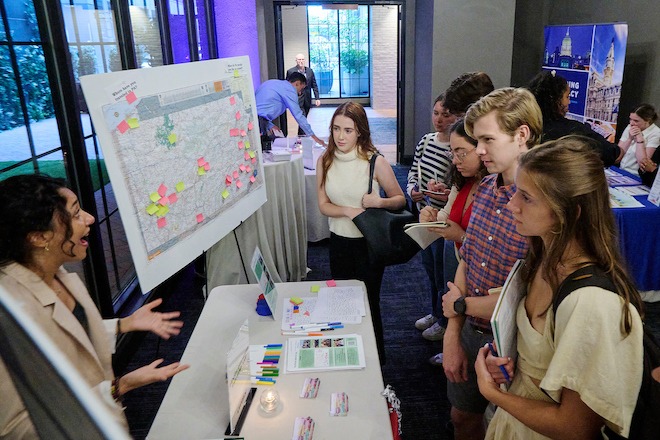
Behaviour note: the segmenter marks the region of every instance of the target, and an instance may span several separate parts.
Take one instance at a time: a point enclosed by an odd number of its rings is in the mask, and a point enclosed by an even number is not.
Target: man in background
[[[325,146],[325,142],[316,136],[301,109],[298,103],[298,95],[303,90],[306,85],[306,77],[297,71],[288,76],[287,80],[280,80],[274,79],[266,81],[259,86],[255,93],[256,106],[259,119],[260,131],[262,136],[274,137],[273,130],[280,130],[272,121],[280,116],[288,109],[298,123],[303,132],[311,137],[318,143]]]
[[[296,65],[288,70],[286,75],[287,80],[291,74],[297,72],[303,74],[306,78],[306,86],[298,96],[298,101],[301,109],[306,118],[312,105],[312,89],[315,97],[315,105],[320,107],[319,92],[313,69],[305,66],[305,57],[302,53],[296,54]],[[303,135],[303,130],[299,127],[298,135]]]

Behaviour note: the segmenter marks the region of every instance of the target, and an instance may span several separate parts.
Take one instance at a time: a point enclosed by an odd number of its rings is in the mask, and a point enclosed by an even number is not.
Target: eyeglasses
[[[472,152],[476,150],[476,148],[474,148],[466,152],[456,153],[455,153],[451,151],[448,152],[447,155],[450,160],[456,159],[458,163],[462,163],[467,156]]]

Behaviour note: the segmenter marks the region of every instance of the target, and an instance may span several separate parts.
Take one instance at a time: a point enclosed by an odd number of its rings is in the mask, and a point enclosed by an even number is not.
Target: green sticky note
[[[139,127],[139,123],[137,118],[130,118],[126,120],[128,124],[131,129],[137,128]]]
[[[151,204],[146,208],[146,210],[149,215],[153,215],[157,212],[159,208],[158,207],[155,203]]]
[[[161,196],[157,193],[159,192],[154,192],[150,194],[150,200],[155,203],[159,201],[161,198]]]
[[[156,214],[159,217],[163,217],[169,212],[169,208],[166,206],[160,206]]]
[[[182,192],[185,188],[185,184],[181,181],[182,182],[178,182],[175,186],[176,191],[178,192]]]
[[[168,137],[168,142],[169,140],[170,144],[175,144],[177,140],[177,135],[175,133],[171,133]]]
[[[201,176],[206,174],[206,172],[204,168],[205,167],[198,167],[198,175]]]
[[[245,141],[244,144],[246,149],[249,149],[250,147],[250,143],[249,141]]]
[[[226,199],[230,194],[228,190],[226,188],[222,193],[223,200],[224,199]]]
[[[234,77],[236,78],[240,77],[239,71],[238,70],[234,70]]]
[[[254,151],[250,151],[249,154],[250,158],[254,158],[255,157],[255,153]]]
[[[320,286],[318,285],[312,285],[311,288],[311,292],[314,293],[318,293],[320,290]]]

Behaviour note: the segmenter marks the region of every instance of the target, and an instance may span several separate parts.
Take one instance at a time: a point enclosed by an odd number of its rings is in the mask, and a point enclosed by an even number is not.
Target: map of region
[[[258,122],[252,120],[254,95],[249,81],[235,72],[234,76],[172,90],[148,96],[140,96],[139,89],[126,93],[120,101],[102,106],[103,116],[109,128],[146,249],[148,259],[152,259],[190,235],[239,201],[242,197],[264,185],[261,174],[259,131]]]

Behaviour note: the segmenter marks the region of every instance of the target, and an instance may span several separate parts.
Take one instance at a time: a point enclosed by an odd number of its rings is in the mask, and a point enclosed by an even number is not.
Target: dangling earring
[[[48,252],[49,252],[49,248],[47,243],[44,248],[45,251]]]

